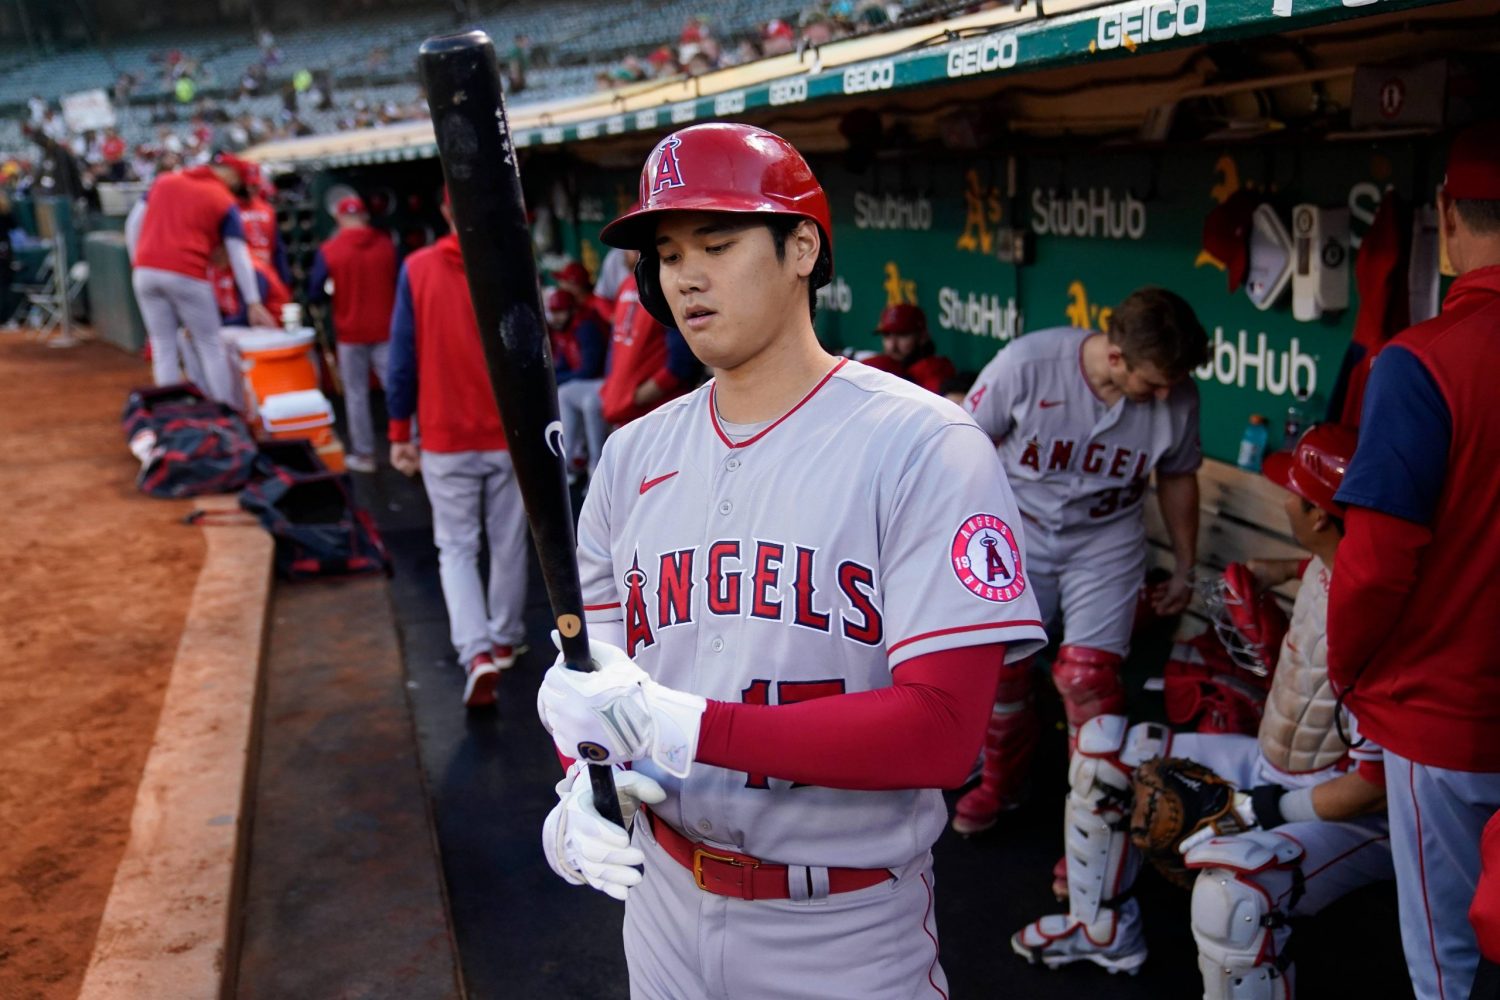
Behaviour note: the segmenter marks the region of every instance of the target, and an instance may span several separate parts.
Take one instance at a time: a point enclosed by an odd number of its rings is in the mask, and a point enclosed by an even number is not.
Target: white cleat
[[[1147,949],[1137,922],[1121,928],[1112,915],[1101,914],[1102,919],[1092,927],[1073,920],[1066,914],[1049,915],[1034,922],[1012,936],[1011,945],[1016,954],[1033,964],[1040,963],[1051,970],[1080,961],[1091,962],[1112,973],[1136,974],[1147,959]]]

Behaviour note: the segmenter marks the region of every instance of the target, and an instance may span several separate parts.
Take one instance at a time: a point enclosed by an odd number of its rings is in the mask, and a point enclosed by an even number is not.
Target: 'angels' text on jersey
[[[684,548],[649,558],[644,568],[636,554],[623,577],[623,610],[627,633],[627,653],[634,658],[642,647],[655,645],[657,631],[694,623],[695,588],[701,584],[705,589],[702,605],[708,615],[726,618],[751,617],[839,635],[866,645],[879,645],[883,639],[883,619],[876,603],[873,569],[851,559],[838,562],[834,575],[838,596],[826,602],[818,587],[823,568],[817,548],[763,540],[720,539],[701,547]]]

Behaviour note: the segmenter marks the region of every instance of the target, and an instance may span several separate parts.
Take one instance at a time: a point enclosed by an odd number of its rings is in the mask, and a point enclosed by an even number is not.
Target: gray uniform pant
[[[604,379],[576,379],[558,386],[558,396],[566,453],[570,460],[578,454],[580,444],[587,444],[587,469],[591,476],[598,463],[609,427],[602,415],[602,401],[600,394]]]
[[[450,637],[462,665],[493,646],[518,644],[525,634],[522,620],[528,577],[525,512],[508,451],[442,452],[422,451],[422,476],[433,514],[434,539],[439,551],[440,581],[450,621]],[[487,594],[478,569],[482,526],[489,549],[490,568]]]
[[[1480,870],[1479,844],[1484,825],[1500,806],[1500,773],[1458,771],[1428,766],[1406,759],[1386,749],[1385,757],[1389,814],[1403,948],[1415,995],[1420,1000],[1461,1000],[1468,997],[1480,960],[1474,929],[1467,917]]]
[[[238,405],[238,376],[232,369],[220,334],[220,316],[210,283],[173,272],[150,268],[136,268],[132,276],[132,283],[152,349],[153,378],[156,384],[163,385],[182,381],[182,370],[212,398],[233,405]],[[179,334],[179,328],[185,328],[190,336],[186,341]]]
[[[1053,534],[1028,518],[1024,524],[1025,553],[1042,620],[1055,637],[1058,616],[1062,619],[1062,643],[1124,655],[1128,652],[1135,608],[1144,579],[1147,543],[1138,516],[1093,528],[1075,528]]]
[[[799,900],[739,900],[699,890],[692,874],[657,845],[644,818],[634,824],[633,843],[645,853],[644,880],[628,894],[623,931],[632,1000],[938,1000],[948,996],[947,980],[938,959],[930,855],[906,866],[893,881],[846,893],[823,893]],[[794,868],[794,888],[819,883],[818,869]]]
[[[349,429],[351,451],[358,456],[374,457],[375,437],[369,403],[369,381],[372,370],[383,389],[386,385],[389,345],[389,341],[377,343],[337,343],[337,359],[343,385],[346,416]]]

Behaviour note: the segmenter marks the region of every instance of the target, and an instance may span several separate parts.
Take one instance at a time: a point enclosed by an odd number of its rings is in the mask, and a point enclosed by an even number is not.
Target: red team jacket
[[[147,210],[137,245],[134,265],[177,273],[200,281],[207,280],[210,254],[222,241],[225,216],[237,210],[235,198],[209,167],[196,167],[156,177],[147,197]]]
[[[681,394],[687,386],[667,368],[668,351],[665,330],[640,304],[635,278],[632,274],[621,284],[614,308],[608,370],[601,390],[602,412],[605,420],[611,424],[622,425],[642,416],[667,400]],[[638,406],[634,401],[635,390],[648,380],[654,380],[664,393],[663,399],[649,406]]]
[[[1366,401],[1380,408],[1382,368],[1407,361],[1391,354],[1398,348],[1410,352],[1439,394],[1431,408],[1446,409],[1448,425],[1430,447],[1408,446],[1407,455],[1447,452],[1444,468],[1418,474],[1432,497],[1430,513],[1404,514],[1385,499],[1410,473],[1410,462],[1377,460],[1417,419],[1367,410],[1361,444],[1337,498],[1354,506],[1329,599],[1329,675],[1339,687],[1354,687],[1347,701],[1363,732],[1384,748],[1428,766],[1469,771],[1500,772],[1500,652],[1495,623],[1500,620],[1500,589],[1493,578],[1500,561],[1500,537],[1493,518],[1500,507],[1500,481],[1493,460],[1500,451],[1500,424],[1495,405],[1494,370],[1495,346],[1500,340],[1500,266],[1468,272],[1452,284],[1439,316],[1411,328],[1390,341],[1377,360]],[[1408,571],[1389,533],[1425,530],[1432,534]],[[1397,518],[1370,538],[1368,511]],[[1405,594],[1386,596],[1393,582],[1412,580]],[[1349,581],[1373,580],[1375,588],[1361,592]],[[1414,391],[1389,399],[1394,409]]]
[[[391,370],[387,401],[391,414],[389,433],[391,442],[411,441],[412,394],[425,450],[444,453],[506,449],[506,441],[491,387],[471,303],[457,237],[451,233],[407,258],[391,324]]]
[[[342,230],[321,245],[320,251],[334,285],[333,304],[333,323],[336,340],[346,343],[380,343],[389,339],[390,319],[395,300],[397,269],[396,253],[390,237],[379,230],[367,226]],[[466,287],[462,299],[468,306]]]

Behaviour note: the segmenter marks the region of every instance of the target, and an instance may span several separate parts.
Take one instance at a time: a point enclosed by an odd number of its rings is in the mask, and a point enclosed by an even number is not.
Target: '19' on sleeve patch
[[[979,598],[998,603],[1008,603],[1022,596],[1026,586],[1018,543],[1014,533],[1007,523],[995,515],[981,513],[972,515],[961,524],[952,541],[951,552],[952,567],[961,584]]]

